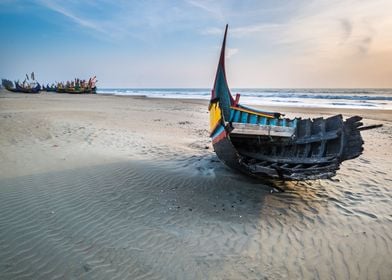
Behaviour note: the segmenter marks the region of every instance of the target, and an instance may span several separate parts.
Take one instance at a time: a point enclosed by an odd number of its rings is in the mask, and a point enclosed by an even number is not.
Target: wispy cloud
[[[352,33],[352,25],[350,21],[346,18],[342,19],[341,18],[339,22],[340,22],[343,33],[342,38],[342,42],[346,41],[351,35]]]
[[[388,13],[392,8],[392,2],[381,0],[377,0],[369,2],[364,1],[360,2],[352,0],[345,1],[319,1],[308,4],[302,6],[294,16],[287,18],[287,20],[276,23],[257,23],[231,28],[229,33],[234,37],[251,37],[255,42],[259,38],[263,38],[263,42],[275,46],[279,46],[285,48],[289,47],[308,56],[309,52],[328,54],[334,56],[339,52],[349,54],[356,54],[354,53],[366,54],[373,48],[383,48],[381,42],[376,43],[375,38],[377,33],[383,34],[382,38],[390,38],[389,41],[392,42],[391,32],[388,32],[392,26],[392,19]],[[222,34],[222,29],[213,27],[204,29],[201,33],[205,35],[209,35]]]
[[[200,9],[210,14],[215,17],[219,20],[223,20],[224,18],[223,13],[219,5],[219,2],[217,1],[193,0],[187,0],[187,4],[188,2],[190,5]]]
[[[27,35],[36,34],[35,38],[40,38],[45,31],[54,35],[53,43],[43,46],[41,41],[35,48],[48,47],[57,57],[63,57],[64,50],[73,50],[74,46],[81,46],[100,54],[99,58],[89,54],[82,54],[94,61],[108,59],[101,65],[113,63],[113,56],[118,54],[121,58],[115,64],[121,64],[125,53],[134,64],[135,57],[140,58],[135,75],[141,70],[140,65],[146,65],[155,71],[153,77],[164,76],[156,65],[161,59],[167,59],[167,65],[176,65],[173,70],[181,69],[179,55],[186,52],[186,60],[189,65],[189,76],[196,77],[205,71],[213,52],[218,54],[225,23],[229,24],[229,38],[227,54],[227,58],[235,56],[232,62],[241,73],[241,83],[245,86],[257,86],[264,82],[267,86],[272,81],[276,81],[275,85],[299,85],[302,78],[302,85],[308,86],[309,81],[321,85],[331,77],[344,82],[343,77],[348,77],[350,72],[361,73],[365,82],[367,74],[377,81],[379,65],[384,63],[385,75],[390,81],[392,50],[392,18],[390,14],[392,7],[392,1],[388,0],[361,1],[357,0],[324,0],[312,1],[296,0],[266,1],[248,0],[244,1],[230,0],[219,1],[211,0],[153,0],[141,1],[117,0],[66,0],[0,0],[0,15],[15,16],[15,26],[9,26],[3,21],[3,30],[9,31],[10,37],[15,36],[9,43],[20,41],[25,30]],[[37,23],[38,28],[22,25],[25,15]],[[64,38],[77,44],[56,45],[55,40]],[[113,67],[113,76],[121,77],[123,71],[129,77],[129,70],[118,71]],[[103,41],[102,47],[91,48],[96,42],[96,37]],[[14,52],[17,57],[21,56],[16,47]],[[183,71],[178,70],[173,76],[180,75]],[[269,69],[260,76],[262,69]],[[209,45],[215,51],[208,52]],[[42,54],[40,58],[44,60],[48,58]],[[30,15],[38,10],[39,14]],[[151,58],[152,51],[156,57]]]
[[[154,1],[112,1],[106,0],[88,1],[88,2],[76,0],[72,1],[48,0],[35,0],[42,6],[63,16],[86,31],[93,31],[90,33],[98,33],[110,39],[122,39],[126,38],[149,39],[160,36],[166,32],[173,32],[193,27],[198,20],[212,18],[216,19],[222,16],[219,10],[220,6],[208,1],[178,1],[170,2],[158,0]]]
[[[238,48],[227,48],[226,53],[226,58],[229,59],[240,51],[239,50]]]
[[[285,24],[284,24],[262,23],[264,24],[258,24],[239,27],[230,28],[230,32],[231,36],[236,37],[244,37],[257,33],[267,32],[271,32],[278,29],[284,28]],[[222,28],[212,27],[211,28],[207,28],[201,31],[201,34],[206,35],[213,35],[222,34]]]
[[[68,18],[72,21],[81,26],[96,31],[101,32],[99,33],[109,34],[108,30],[106,30],[100,26],[97,22],[83,18],[77,15],[73,12],[65,7],[65,6],[55,2],[56,1],[44,0],[40,0],[39,3],[40,3],[47,8],[60,14]]]
[[[364,38],[358,42],[358,48],[361,53],[366,54],[368,52],[373,39],[371,38],[373,37],[369,36]]]

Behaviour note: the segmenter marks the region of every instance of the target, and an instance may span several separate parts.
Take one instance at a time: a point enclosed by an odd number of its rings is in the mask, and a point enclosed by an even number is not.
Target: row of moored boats
[[[75,78],[74,80],[65,82],[58,82],[54,83],[45,85],[41,85],[37,80],[36,82],[33,71],[30,76],[26,74],[26,79],[22,82],[17,81],[13,82],[10,80],[2,79],[2,86],[9,91],[13,92],[26,93],[39,93],[42,91],[62,93],[81,94],[92,94],[96,93],[96,85],[97,81],[95,76],[86,80]]]

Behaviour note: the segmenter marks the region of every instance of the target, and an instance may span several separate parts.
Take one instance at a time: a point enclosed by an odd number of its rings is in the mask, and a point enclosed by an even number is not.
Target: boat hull
[[[35,87],[31,88],[25,88],[21,86],[17,83],[15,88],[6,87],[7,90],[12,92],[23,93],[27,93],[36,94],[40,92],[41,88],[41,87],[38,83]]]
[[[96,92],[96,88],[94,87],[95,88],[79,89],[81,90],[70,89],[64,88],[66,89],[58,88],[56,90],[56,92],[59,93],[78,94],[95,94]]]
[[[362,124],[360,117],[353,117],[343,121],[342,116],[338,115],[325,119],[324,118],[300,120],[296,128],[295,137],[289,139],[282,137],[277,137],[254,135],[237,135],[233,133],[227,133],[224,138],[213,144],[217,156],[227,165],[255,177],[288,180],[322,179],[334,177],[342,161],[357,157],[363,152],[363,141],[359,130]]]

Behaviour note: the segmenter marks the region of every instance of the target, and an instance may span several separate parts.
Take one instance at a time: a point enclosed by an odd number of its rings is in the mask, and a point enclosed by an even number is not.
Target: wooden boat
[[[42,91],[52,92],[56,92],[57,88],[53,86],[48,86],[50,85],[44,86],[43,84],[42,89]]]
[[[215,152],[221,161],[230,167],[252,176],[265,179],[300,180],[328,178],[335,176],[341,162],[358,157],[363,151],[363,140],[360,133],[361,130],[370,129],[381,125],[364,127],[359,116],[354,116],[344,120],[340,114],[327,118],[304,119],[298,118],[291,119],[285,118],[283,114],[276,112],[268,112],[257,110],[239,104],[239,95],[234,99],[231,94],[227,83],[225,69],[225,50],[227,31],[226,27],[213,89],[209,106],[210,118],[210,134]]]
[[[65,83],[57,83],[56,92],[60,93],[79,94],[96,94],[96,84],[98,81],[96,80],[96,76],[89,78],[88,82],[84,80],[77,79],[77,78],[73,81],[68,81],[64,84]]]
[[[7,90],[12,92],[27,93],[39,93],[39,92],[41,89],[41,87],[39,83],[35,83],[35,85],[31,87],[24,87],[17,82],[15,82],[15,86],[13,86],[13,84],[11,81],[7,80],[3,80],[3,85]]]
[[[78,94],[95,94],[96,92],[96,87],[91,88],[89,87],[85,88],[78,88],[80,89],[72,88],[58,88],[57,87],[56,92],[61,93]]]

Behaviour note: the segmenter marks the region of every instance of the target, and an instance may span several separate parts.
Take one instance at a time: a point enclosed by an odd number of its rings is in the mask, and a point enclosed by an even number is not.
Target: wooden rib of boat
[[[257,110],[239,104],[239,95],[234,99],[230,92],[226,78],[225,67],[225,50],[227,31],[228,26],[226,25],[222,47],[209,107],[210,117],[210,134],[215,152],[220,160],[228,166],[255,177],[262,178],[290,180],[301,180],[329,178],[335,176],[341,162],[358,157],[362,152],[364,143],[359,131],[379,126],[364,127],[360,116],[354,116],[344,120],[341,114],[326,118],[305,119],[297,118],[291,119],[285,118],[283,114],[275,112],[269,112]]]

